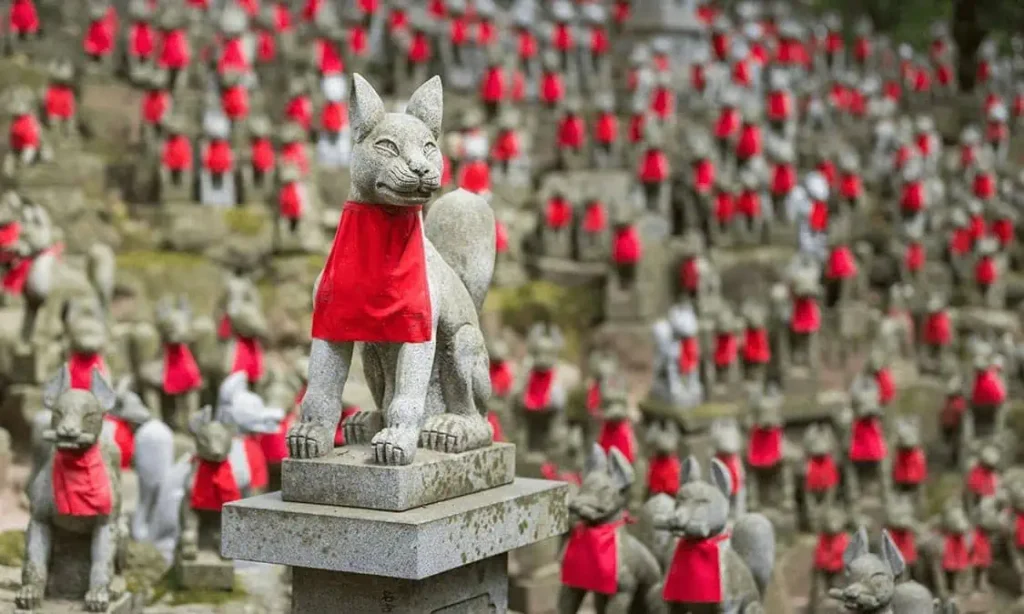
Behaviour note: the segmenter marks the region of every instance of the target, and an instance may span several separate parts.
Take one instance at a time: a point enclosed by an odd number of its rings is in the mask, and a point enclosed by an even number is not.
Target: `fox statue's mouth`
[[[97,436],[91,433],[82,433],[71,435],[58,434],[56,430],[49,429],[43,432],[43,439],[53,443],[57,449],[64,450],[76,450],[88,448],[97,442]]]
[[[400,189],[386,184],[379,181],[376,185],[377,190],[387,196],[395,198],[397,200],[411,202],[421,202],[430,198],[436,188],[424,183],[418,184],[415,188],[409,189]]]

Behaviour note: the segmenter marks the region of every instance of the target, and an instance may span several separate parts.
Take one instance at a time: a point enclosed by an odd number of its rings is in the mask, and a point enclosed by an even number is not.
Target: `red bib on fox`
[[[665,601],[671,603],[721,603],[724,595],[722,579],[722,569],[721,550],[722,542],[729,538],[728,532],[703,539],[690,539],[685,537],[678,542],[664,585],[662,596]]]
[[[336,342],[349,341],[403,343],[422,343],[432,339],[432,309],[428,287],[421,214],[421,207],[399,207],[349,202],[345,205],[333,245],[325,266],[316,296],[313,317],[313,338]]]
[[[93,445],[83,452],[67,450],[57,450],[53,458],[52,467],[52,483],[55,506],[58,514],[69,516],[80,516],[85,517],[107,515],[112,512],[112,502],[109,477],[106,472],[101,451],[99,445]]]
[[[561,581],[564,585],[606,595],[616,594],[618,588],[617,577],[618,549],[617,528],[625,523],[620,521],[594,526],[580,523],[571,532],[562,563]]]

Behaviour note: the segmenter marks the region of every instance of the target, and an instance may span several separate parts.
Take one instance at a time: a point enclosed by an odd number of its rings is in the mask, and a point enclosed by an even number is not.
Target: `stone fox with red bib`
[[[456,453],[489,445],[493,437],[484,413],[490,390],[488,355],[479,324],[479,312],[490,283],[495,263],[495,220],[489,204],[482,198],[459,189],[433,202],[426,217],[421,210],[441,183],[442,156],[437,143],[441,133],[442,87],[436,76],[415,90],[404,113],[388,113],[373,87],[358,74],[354,74],[350,110],[353,146],[350,191],[332,248],[315,289],[308,390],[302,404],[300,422],[289,431],[288,444],[292,458],[315,458],[331,452],[355,342],[361,343],[365,374],[378,411],[361,411],[349,417],[343,425],[346,444],[371,444],[375,462],[393,465],[410,464],[419,445],[442,452]]]

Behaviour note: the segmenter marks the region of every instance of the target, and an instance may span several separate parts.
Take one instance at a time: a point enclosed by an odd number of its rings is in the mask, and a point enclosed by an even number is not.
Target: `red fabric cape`
[[[793,309],[791,319],[791,330],[796,333],[803,334],[815,333],[819,330],[821,322],[821,312],[817,300],[813,297],[795,297],[793,301]]]
[[[859,462],[877,462],[885,458],[887,454],[887,447],[879,418],[875,416],[864,417],[854,420],[849,456],[851,460]]]
[[[244,438],[244,445],[248,467],[250,474],[250,482],[249,487],[255,490],[259,490],[268,486],[269,482],[269,475],[267,465],[267,460],[264,454],[259,435],[249,435]]]
[[[941,562],[943,570],[948,571],[961,571],[967,569],[970,564],[970,555],[967,542],[967,535],[947,534],[943,536],[943,549]]]
[[[824,492],[829,490],[837,485],[839,481],[839,471],[834,459],[830,454],[816,456],[812,456],[807,459],[805,467],[805,489],[810,492]]]
[[[679,373],[686,374],[692,373],[697,368],[700,356],[699,340],[695,337],[685,337],[680,340],[680,348],[678,362]]]
[[[721,573],[723,561],[721,561],[720,543],[729,537],[727,531],[713,537],[702,539],[691,539],[684,536],[677,544],[664,584],[662,596],[665,601],[671,603],[721,603],[724,597]]]
[[[257,435],[260,447],[267,464],[280,464],[284,459],[288,457],[287,434],[291,426],[294,422],[296,414],[295,412],[289,412],[281,422],[276,433]]]
[[[896,528],[891,527],[887,529],[893,541],[903,556],[906,563],[911,564],[915,563],[918,558],[916,540],[916,536],[913,530]]]
[[[1006,387],[1000,375],[993,369],[977,372],[972,391],[972,404],[975,406],[985,407],[998,406],[1005,402],[1006,398]]]
[[[199,510],[221,512],[224,504],[241,499],[242,495],[234,477],[229,460],[217,462],[195,458],[197,464],[194,477],[190,502],[192,509]]]
[[[721,368],[727,367],[735,362],[738,354],[738,341],[735,335],[727,333],[723,333],[716,336],[714,356],[715,365]]]
[[[108,371],[103,358],[99,353],[72,353],[68,360],[68,366],[71,377],[71,388],[79,390],[89,390],[91,387],[91,380],[93,369],[98,367],[102,375],[106,375]]]
[[[746,362],[752,364],[765,364],[769,362],[771,358],[771,351],[768,336],[768,331],[764,328],[748,328],[745,332],[743,350],[743,357]]]
[[[35,148],[39,146],[40,142],[40,131],[39,124],[35,116],[31,114],[25,114],[17,117],[12,120],[9,131],[9,142],[11,149],[16,152],[20,152],[30,147]]]
[[[554,369],[532,369],[529,375],[523,398],[523,406],[528,411],[538,411],[547,410],[550,400],[550,395],[554,379],[555,372]]]
[[[991,566],[993,562],[993,551],[991,539],[987,532],[984,529],[976,528],[973,534],[973,542],[971,546],[969,565],[978,568],[987,568]]]
[[[680,488],[681,478],[681,463],[678,457],[674,455],[656,455],[650,459],[648,471],[647,484],[649,495],[664,493],[674,497]]]
[[[285,219],[300,219],[303,211],[303,200],[299,183],[293,181],[282,186],[278,195],[278,203],[279,215]]]
[[[766,427],[755,426],[751,431],[748,442],[747,461],[752,467],[759,468],[773,467],[782,460],[782,451],[783,435],[781,427]]]
[[[896,454],[893,470],[893,479],[896,484],[906,486],[916,486],[922,484],[927,478],[927,464],[924,452],[920,447],[910,449],[899,449]]]
[[[844,552],[849,542],[849,537],[847,533],[843,532],[835,535],[824,533],[820,534],[818,540],[815,550],[814,557],[814,563],[815,569],[831,573],[838,573],[842,571],[844,566],[843,559]]]
[[[492,361],[490,364],[490,375],[492,390],[492,394],[496,397],[506,397],[510,391],[513,381],[513,376],[511,366],[508,361]]]
[[[969,472],[966,478],[966,485],[969,491],[981,497],[991,496],[995,494],[999,484],[999,473],[992,469],[977,463]]]
[[[120,466],[122,470],[131,468],[134,456],[135,442],[134,432],[130,423],[115,416],[107,414],[104,419],[112,424],[114,428],[113,438],[120,450],[121,454]]]
[[[198,366],[188,345],[183,343],[169,343],[164,345],[163,370],[163,392],[169,395],[179,394],[199,388],[202,384],[202,377]]]
[[[243,371],[247,374],[247,378],[250,383],[258,382],[262,378],[264,370],[263,350],[258,339],[253,338],[235,337],[235,352],[231,372]]]
[[[617,448],[626,458],[632,464],[636,457],[636,440],[631,423],[627,420],[603,422],[597,442],[606,453],[610,453],[612,448]]]
[[[112,502],[110,480],[103,462],[102,452],[99,445],[93,445],[83,451],[57,450],[53,456],[52,467],[52,479],[54,502],[59,515],[87,517],[109,515],[112,510]]]
[[[576,525],[570,534],[562,561],[561,574],[561,584],[600,594],[611,595],[617,593],[618,547],[617,529],[625,523],[620,521],[593,526],[582,523]]]
[[[502,442],[506,441],[500,421],[496,413],[490,410],[487,414],[487,419],[492,429],[493,435],[493,440],[496,442]]]
[[[61,245],[54,245],[38,254],[23,258],[18,258],[4,276],[2,282],[2,286],[5,292],[20,295],[23,291],[34,261],[40,254],[49,252],[59,255],[63,249]]]
[[[46,111],[47,116],[65,119],[69,119],[74,116],[76,108],[76,102],[73,90],[69,86],[53,84],[49,86],[46,93],[44,106]]]
[[[429,293],[420,207],[395,207],[349,202],[345,204],[337,232],[316,294],[313,316],[312,337],[333,342],[348,341],[402,343],[422,343],[432,339],[432,307]]]

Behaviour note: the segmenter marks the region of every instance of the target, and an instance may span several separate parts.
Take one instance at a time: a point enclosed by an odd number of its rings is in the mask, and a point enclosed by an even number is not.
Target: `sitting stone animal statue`
[[[115,406],[115,394],[98,370],[93,371],[90,390],[71,389],[69,370],[65,367],[44,386],[43,405],[52,412],[51,427],[43,435],[56,448],[43,467],[34,476],[28,489],[31,513],[26,535],[26,553],[22,574],[22,585],[16,597],[17,608],[30,611],[39,608],[46,598],[84,599],[87,612],[105,612],[117,597],[112,586],[121,536],[118,522],[121,510],[120,455],[116,445],[101,438],[103,415]]]
[[[897,590],[896,580],[904,571],[905,565],[899,550],[886,531],[882,531],[881,555],[873,555],[869,550],[867,530],[862,527],[853,536],[844,554],[844,566],[850,582],[844,589],[835,588],[830,590],[830,596],[840,602],[847,612],[870,614],[896,614],[892,606]]]
[[[309,382],[299,421],[288,434],[291,457],[314,458],[331,453],[354,344],[360,341],[366,376],[378,411],[362,410],[345,421],[346,444],[370,444],[378,464],[401,465],[412,463],[418,444],[440,452],[457,453],[490,445],[493,436],[485,415],[491,391],[486,345],[479,325],[479,314],[493,273],[495,258],[495,220],[485,199],[458,189],[433,202],[424,220],[421,209],[440,186],[443,159],[437,144],[441,134],[442,90],[440,78],[433,78],[412,93],[404,113],[388,113],[374,88],[356,73],[350,103],[353,146],[350,189],[332,250],[316,284]]]
[[[761,601],[774,568],[775,546],[774,530],[767,518],[759,514],[747,514],[739,517],[729,530],[729,498],[731,487],[728,468],[718,460],[711,460],[710,483],[701,479],[699,465],[692,455],[684,461],[684,482],[676,498],[676,506],[669,515],[656,520],[656,527],[670,531],[679,536],[664,582],[648,593],[648,612],[669,614],[701,613],[750,614],[763,612]]]
[[[571,531],[562,556],[561,569],[561,587],[558,604],[558,614],[576,614],[588,593],[594,593],[599,614],[626,614],[642,601],[647,590],[656,585],[660,578],[660,567],[654,555],[626,530],[626,509],[634,476],[630,462],[615,447],[607,454],[596,444],[591,453],[582,487],[569,503],[569,511],[580,520]]]
[[[143,388],[142,392],[149,406],[159,408],[162,419],[178,432],[186,433],[189,420],[198,410],[203,380],[199,366],[194,357],[190,343],[193,339],[193,315],[186,299],[183,295],[176,302],[164,299],[157,304],[156,323],[163,349],[162,358],[146,365],[141,371]]]

